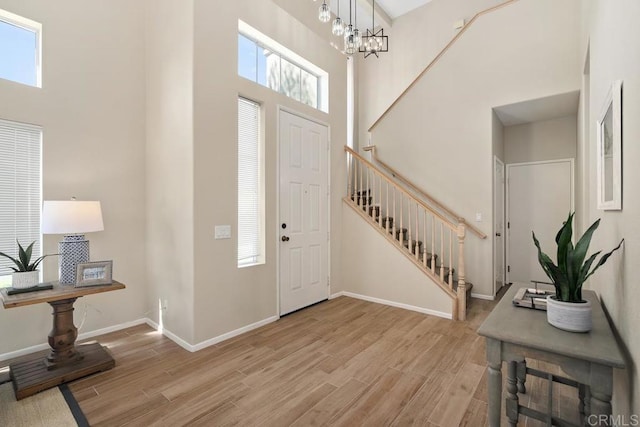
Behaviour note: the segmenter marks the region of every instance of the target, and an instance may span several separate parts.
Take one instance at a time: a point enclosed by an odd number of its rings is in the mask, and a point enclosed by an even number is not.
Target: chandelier
[[[375,0],[372,0],[372,23],[371,30],[367,29],[366,34],[362,37],[362,41],[359,52],[364,54],[364,58],[366,58],[372,54],[379,58],[378,54],[382,52],[388,52],[388,36],[384,35],[384,30],[382,27],[377,31],[375,31]]]
[[[363,53],[365,58],[371,55],[378,57],[378,54],[382,52],[388,52],[388,36],[384,35],[383,27],[375,32],[375,0],[372,0],[372,25],[371,29],[367,29],[364,36],[361,35],[357,25],[357,2],[354,8],[351,0],[349,0],[349,24],[347,25],[340,16],[340,0],[337,0],[337,12],[336,17],[332,23],[332,34],[336,36],[342,36],[344,39],[344,52],[350,56],[358,52]],[[318,11],[318,19],[325,24],[331,20],[331,11],[325,0],[324,0]],[[354,19],[352,22],[352,12]]]

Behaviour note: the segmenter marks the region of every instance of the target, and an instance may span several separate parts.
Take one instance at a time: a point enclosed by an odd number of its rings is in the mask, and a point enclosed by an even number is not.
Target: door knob
[[[286,236],[282,236],[281,239],[284,242],[286,242],[290,240],[290,238]]]

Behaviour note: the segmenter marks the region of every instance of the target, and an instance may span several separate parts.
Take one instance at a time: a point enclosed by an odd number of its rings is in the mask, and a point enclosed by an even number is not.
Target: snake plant
[[[30,244],[26,249],[17,241],[19,249],[18,254],[18,258],[14,258],[4,253],[0,252],[0,256],[7,258],[13,262],[17,267],[9,267],[15,272],[24,272],[35,271],[39,265],[48,255],[40,256],[31,263],[32,252],[35,241]]]
[[[600,219],[594,222],[582,236],[574,247],[572,243],[572,221],[575,213],[570,213],[566,221],[558,232],[555,238],[557,246],[557,265],[541,250],[539,242],[534,232],[532,232],[534,243],[538,251],[538,260],[544,271],[554,284],[556,292],[556,297],[559,301],[576,303],[582,301],[582,287],[584,283],[600,266],[604,265],[613,252],[620,248],[625,239],[622,239],[617,247],[602,256],[592,269],[591,268],[597,257],[603,251],[598,251],[585,260],[592,236],[599,225]]]

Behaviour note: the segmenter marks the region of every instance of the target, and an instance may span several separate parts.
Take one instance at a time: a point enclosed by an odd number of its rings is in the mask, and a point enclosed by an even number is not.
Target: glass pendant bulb
[[[354,35],[352,34],[345,38],[345,53],[348,55],[352,55],[357,52],[357,47],[355,41]]]
[[[319,20],[324,23],[326,23],[330,21],[331,17],[329,6],[326,4],[326,0],[325,0],[319,9]]]
[[[344,34],[345,28],[344,30],[344,25],[341,18],[340,17],[336,17],[336,18],[333,22],[332,29],[332,33],[337,36],[340,36]]]
[[[357,28],[353,30],[353,36],[356,49],[360,48],[362,44],[362,41],[360,33],[358,29]]]
[[[353,35],[353,27],[350,23],[344,30],[344,34],[345,42],[349,36]]]

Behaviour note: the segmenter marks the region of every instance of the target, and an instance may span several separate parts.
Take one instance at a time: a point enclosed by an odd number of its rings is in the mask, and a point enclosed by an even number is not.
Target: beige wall
[[[194,227],[193,223],[194,201],[193,115],[194,11],[193,1],[154,0],[146,3],[146,84],[147,90],[146,107],[146,121],[147,143],[146,147],[147,251],[147,261],[146,270],[149,283],[147,298],[150,319],[159,323],[160,303],[167,308],[161,312],[163,327],[189,342],[193,342],[194,334]]]
[[[592,242],[592,251],[613,248],[621,238],[626,238],[623,250],[615,254],[610,260],[590,281],[589,286],[598,292],[624,342],[624,346],[629,355],[629,369],[616,372],[614,388],[614,414],[640,414],[640,377],[638,373],[638,362],[640,358],[640,335],[637,329],[640,322],[640,311],[637,306],[640,299],[636,265],[640,257],[640,199],[638,191],[640,172],[637,163],[640,158],[640,123],[637,119],[640,115],[640,55],[634,54],[640,51],[640,29],[637,24],[637,18],[640,14],[640,2],[633,0],[621,0],[614,3],[606,0],[593,0],[585,10],[586,29],[583,37],[588,37],[590,48],[590,102],[585,106],[588,110],[588,129],[583,148],[588,151],[589,173],[584,187],[588,190],[589,216],[584,225],[590,224],[598,218],[602,220]],[[623,80],[622,133],[623,155],[622,163],[623,177],[623,209],[619,211],[602,211],[596,209],[596,120],[603,107],[605,98],[612,82],[618,79]]]
[[[0,118],[31,123],[43,126],[43,199],[67,199],[75,195],[79,200],[101,200],[105,227],[103,232],[89,234],[92,260],[114,260],[114,277],[128,285],[126,290],[81,298],[76,304],[76,324],[80,323],[86,305],[87,313],[82,333],[142,318],[146,313],[145,236],[145,89],[143,5],[124,0],[102,1],[64,0],[52,2],[47,0],[0,0],[1,8],[43,24],[43,88],[36,89],[0,79]],[[0,309],[0,354],[46,343],[46,337],[51,327],[51,308],[45,304],[7,310]],[[57,258],[46,260],[44,267],[45,280],[57,279]],[[60,236],[45,236],[44,253],[56,253]]]
[[[383,28],[389,36],[389,52],[380,54],[379,58],[372,56],[365,59],[358,55],[358,113],[359,131],[356,135],[359,140],[359,147],[368,145],[368,129],[445,46],[455,35],[457,31],[453,29],[453,23],[461,19],[470,20],[476,13],[504,2],[505,0],[435,0],[394,20],[392,26]]]
[[[504,161],[508,164],[563,159],[576,159],[577,139],[577,116],[573,115],[564,117],[504,127]]]
[[[195,0],[194,63],[194,251],[195,255],[194,292],[195,342],[200,342],[277,315],[279,224],[277,215],[278,179],[277,159],[278,149],[278,107],[282,106],[328,125],[330,129],[331,161],[331,281],[335,288],[340,285],[341,197],[344,186],[344,156],[342,148],[346,140],[346,58],[328,44],[327,40],[311,30],[274,3],[261,0],[247,0],[228,2],[222,7],[215,2]],[[266,198],[266,264],[258,266],[238,269],[236,260],[237,232],[237,99],[239,95],[261,102],[265,120]],[[237,22],[238,18],[327,71],[330,77],[329,114],[323,113],[237,76]],[[279,1],[282,7],[291,8],[306,22],[317,22],[317,5],[312,2]],[[233,238],[228,240],[213,240],[214,225],[231,224]],[[327,38],[331,32],[325,26]]]
[[[492,107],[576,90],[580,87],[578,43],[580,1],[521,0],[482,17],[470,27],[460,39],[393,109],[373,132],[374,143],[379,147],[380,157],[421,187],[465,218],[474,220],[476,213],[481,213],[484,221],[473,223],[489,235],[493,235],[492,212],[493,162]],[[470,235],[466,250],[467,276],[474,285],[474,293],[492,295],[492,239],[480,240]]]
[[[350,207],[343,203],[343,252],[350,255],[343,258],[342,263],[344,285],[341,290],[368,297],[411,306],[445,315],[452,316],[452,300],[434,283],[393,245]]]

